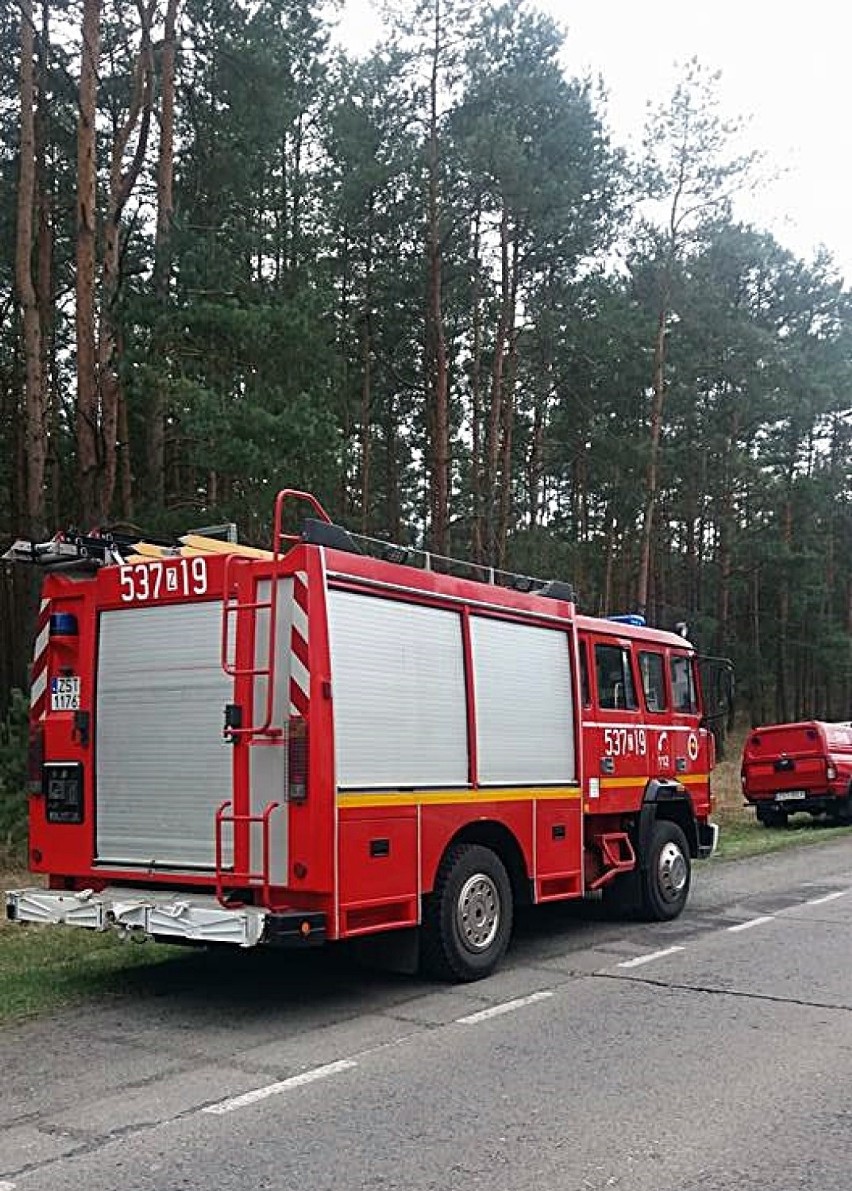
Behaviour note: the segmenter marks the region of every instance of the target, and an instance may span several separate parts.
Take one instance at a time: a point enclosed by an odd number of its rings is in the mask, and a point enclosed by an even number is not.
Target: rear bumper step
[[[325,940],[325,915],[297,912],[274,913],[255,906],[223,907],[213,895],[186,894],[176,891],[147,891],[109,887],[99,893],[88,890],[77,892],[33,888],[9,891],[6,895],[6,916],[12,921],[75,926],[101,931],[114,929],[121,933],[158,939],[204,943],[224,943],[247,948],[266,942],[279,945],[317,943]]]

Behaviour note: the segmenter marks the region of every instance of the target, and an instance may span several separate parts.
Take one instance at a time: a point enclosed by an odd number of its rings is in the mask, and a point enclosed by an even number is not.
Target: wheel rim
[[[661,850],[658,863],[658,882],[661,894],[666,901],[671,902],[678,900],[683,894],[688,880],[688,870],[685,858],[680,848],[675,843],[668,841]]]
[[[456,918],[459,936],[466,949],[475,954],[485,950],[493,943],[499,928],[501,917],[500,892],[491,877],[483,873],[477,873],[470,877],[462,887],[457,901]]]

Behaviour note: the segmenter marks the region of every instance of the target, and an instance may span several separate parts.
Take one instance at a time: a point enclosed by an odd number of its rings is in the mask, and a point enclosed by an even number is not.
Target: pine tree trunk
[[[121,232],[123,212],[143,165],[147,146],[153,95],[153,61],[149,24],[150,14],[140,6],[141,30],[130,109],[124,122],[113,134],[108,201],[105,220],[100,321],[97,360],[100,395],[102,469],[100,499],[101,517],[110,515],[117,480],[119,408],[124,399],[121,375],[122,341],[117,322],[117,308],[122,282],[120,267]],[[139,131],[132,161],[125,173],[122,168],[125,152],[138,124]]]
[[[38,250],[36,283],[41,345],[41,376],[43,400],[42,428],[45,447],[44,470],[44,509],[47,517],[48,491],[53,505],[59,502],[58,479],[58,433],[52,441],[47,429],[54,424],[57,386],[54,382],[56,367],[53,263],[54,241],[53,214],[53,173],[48,161],[48,147],[50,136],[49,56],[50,52],[50,0],[42,0],[42,25],[39,50],[39,80],[36,119]]]
[[[790,584],[788,574],[788,561],[792,548],[792,502],[789,494],[785,500],[782,516],[781,535],[783,569],[779,584],[778,621],[778,642],[776,664],[776,719],[781,723],[790,721],[792,712],[789,685],[788,635],[790,615]]]
[[[349,226],[344,224],[340,237],[340,261],[341,265],[340,286],[338,351],[341,361],[341,456],[338,477],[337,507],[344,521],[348,518],[351,497],[350,464],[353,434],[350,404],[350,356],[349,345],[350,323],[350,295],[352,288],[352,271]]]
[[[119,393],[117,430],[118,438],[119,509],[119,514],[122,521],[129,522],[133,519],[133,488],[127,398],[122,388]]]
[[[654,517],[657,499],[660,444],[665,393],[665,361],[668,308],[667,292],[658,315],[658,322],[654,348],[653,371],[653,389],[650,414],[650,436],[646,488],[646,501],[643,516],[637,594],[637,611],[642,615],[646,614],[650,581],[652,536]]]
[[[514,326],[519,278],[519,255],[517,237],[512,245],[510,283],[510,306],[507,330],[509,341],[502,413],[502,456],[497,558],[499,567],[505,569],[507,565],[509,528],[511,516],[513,483],[512,464],[512,450],[515,414],[515,395],[518,341]]]
[[[402,517],[399,470],[397,451],[399,440],[399,421],[395,404],[395,399],[391,398],[388,404],[388,410],[385,423],[387,518],[387,529],[390,539],[397,542],[402,541]]]
[[[375,203],[375,194],[371,193],[368,205],[368,222],[365,252],[365,280],[361,351],[362,366],[360,432],[361,484],[361,532],[367,534],[369,530],[369,520],[371,476],[372,369],[373,349],[372,338],[373,226]]]
[[[35,44],[32,0],[21,0],[20,133],[20,158],[17,223],[16,285],[22,312],[25,373],[26,514],[29,532],[38,535],[44,526],[44,481],[46,450],[44,381],[40,316],[37,291],[33,279],[33,231],[36,178],[35,97]]]
[[[179,0],[168,0],[166,11],[161,56],[161,83],[160,139],[157,172],[157,217],[155,239],[153,283],[160,321],[164,319],[168,305],[171,268],[171,237],[173,214],[175,72],[176,64],[176,23]],[[147,420],[147,499],[158,510],[165,503],[165,450],[166,374],[165,348],[162,331],[158,337],[157,359],[159,370],[150,394],[150,415]]]
[[[503,405],[505,398],[505,377],[507,342],[513,319],[511,308],[511,286],[510,241],[508,209],[504,206],[501,217],[500,241],[501,251],[501,301],[495,338],[490,391],[490,401],[486,431],[486,461],[484,481],[486,544],[486,561],[494,565],[497,555],[498,531],[495,503],[495,494],[500,456],[500,429],[503,422]]]
[[[449,498],[449,443],[448,364],[442,304],[443,274],[440,197],[440,155],[438,131],[438,98],[439,68],[442,45],[441,0],[434,0],[434,39],[431,56],[429,128],[427,154],[428,168],[427,253],[428,285],[427,322],[427,403],[432,406],[427,411],[427,422],[431,428],[431,465],[429,481],[430,549],[439,554],[446,554],[448,546]]]
[[[478,200],[473,223],[473,249],[472,338],[471,379],[471,539],[472,558],[476,563],[483,563],[484,557],[482,426],[482,340],[483,329],[481,283],[482,270],[481,251],[481,200]]]
[[[732,539],[734,528],[733,484],[732,461],[739,436],[739,413],[735,408],[731,415],[731,425],[727,442],[718,519],[718,549],[719,583],[717,597],[717,635],[716,646],[718,654],[726,654],[729,643],[729,623],[731,614],[732,550]]]
[[[101,507],[99,480],[99,422],[95,322],[96,222],[96,109],[100,47],[100,0],[84,0],[78,116],[77,162],[76,318],[77,374],[76,434],[79,499],[84,530],[101,520]]]

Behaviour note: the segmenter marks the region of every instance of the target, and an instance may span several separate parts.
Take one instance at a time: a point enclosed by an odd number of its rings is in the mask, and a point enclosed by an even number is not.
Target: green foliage
[[[690,63],[669,104],[654,116],[642,160],[631,163],[606,130],[603,89],[566,74],[563,32],[530,2],[479,4],[453,0],[437,0],[399,0],[385,41],[360,62],[331,49],[327,6],[319,0],[185,0],[181,7],[176,106],[174,204],[165,287],[153,267],[160,90],[139,187],[124,214],[116,320],[127,424],[130,508],[112,511],[154,532],[235,519],[244,538],[265,543],[274,492],[280,485],[307,488],[353,529],[422,542],[433,461],[428,355],[427,224],[430,65],[437,53],[438,210],[449,393],[451,550],[500,548],[512,566],[573,581],[588,612],[626,611],[635,599],[648,460],[650,387],[660,311],[665,311],[665,395],[648,603],[651,620],[667,626],[686,619],[702,648],[735,658],[739,689],[755,719],[788,711],[848,716],[852,705],[849,593],[852,576],[852,301],[826,257],[802,262],[767,234],[734,222],[735,194],[753,164],[718,113],[715,79]],[[56,0],[44,86],[45,185],[52,215],[53,306],[49,312],[48,517],[62,528],[77,517],[74,375],[75,139],[79,10]],[[21,478],[26,429],[20,323],[14,291],[17,157],[18,16],[3,8],[0,23],[0,467],[2,545],[23,528]],[[107,190],[111,131],[126,112],[134,47],[132,7],[104,3],[99,128],[100,208]],[[22,596],[0,587],[0,661],[16,656],[12,685],[24,683]],[[19,699],[2,734],[1,816],[22,796],[10,757],[23,756]],[[163,483],[151,483],[149,441],[153,408],[164,410]]]
[[[26,794],[29,708],[27,698],[18,690],[12,690],[8,712],[0,722],[0,857],[7,859],[19,859],[24,849],[27,829],[27,803]]]

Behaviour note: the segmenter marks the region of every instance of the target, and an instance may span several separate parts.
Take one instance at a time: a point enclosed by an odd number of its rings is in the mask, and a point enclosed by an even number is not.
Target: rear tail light
[[[827,777],[829,781],[835,780],[837,776],[837,771],[836,766],[832,763],[830,761],[827,765]]]
[[[306,801],[308,792],[308,725],[301,716],[291,716],[289,721],[288,740],[288,762],[287,795],[289,802],[302,803]]]
[[[30,724],[28,747],[28,790],[31,795],[40,795],[43,791],[44,736],[44,725],[41,721]]]

